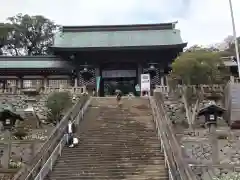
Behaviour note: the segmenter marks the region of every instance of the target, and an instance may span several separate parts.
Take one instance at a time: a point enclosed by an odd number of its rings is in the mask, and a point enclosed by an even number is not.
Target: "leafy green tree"
[[[193,125],[199,108],[199,104],[203,97],[203,93],[201,88],[201,84],[202,85],[225,84],[225,78],[227,74],[227,70],[224,65],[222,60],[217,52],[206,51],[205,49],[200,49],[195,51],[182,53],[172,64],[172,71],[169,77],[169,83],[170,87],[174,92],[180,96],[184,105],[187,119],[190,129]]]
[[[43,16],[38,15],[34,16],[20,14],[17,15],[12,17],[7,18],[10,22],[10,24],[15,28],[10,33],[8,37],[6,48],[12,55],[45,55],[50,53],[49,48],[52,45],[55,32],[58,30],[59,26],[57,25],[52,21]]]
[[[47,100],[46,107],[47,107],[49,111],[48,114],[48,118],[49,122],[53,123],[54,124],[58,123],[61,119],[62,116],[65,111],[69,109],[69,106],[70,108],[72,104],[72,100],[70,94],[67,92],[54,92],[49,96]]]
[[[240,178],[240,173],[229,173],[229,174],[221,176],[222,177],[216,178],[218,177],[213,178],[213,180],[239,180]]]
[[[9,33],[13,30],[11,25],[10,24],[0,23],[0,55],[1,55],[3,54],[2,49],[2,48],[6,43]]]

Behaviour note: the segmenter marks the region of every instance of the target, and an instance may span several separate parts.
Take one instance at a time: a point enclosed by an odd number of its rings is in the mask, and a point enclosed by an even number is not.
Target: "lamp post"
[[[237,62],[238,68],[238,73],[240,79],[240,64],[239,51],[237,38],[236,31],[234,16],[233,11],[232,0],[229,0],[229,4],[231,16],[232,24],[233,31],[233,35],[235,42],[235,49]]]

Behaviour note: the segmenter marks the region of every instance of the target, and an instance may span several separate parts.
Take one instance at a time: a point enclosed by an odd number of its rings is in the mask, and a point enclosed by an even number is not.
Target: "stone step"
[[[137,127],[133,129],[135,130],[131,129],[122,129],[118,128],[114,129],[103,128],[99,127],[98,129],[89,129],[89,131],[85,133],[78,133],[79,135],[83,134],[81,135],[87,134],[89,135],[90,133],[94,135],[94,134],[99,133],[101,134],[102,133],[106,135],[113,133],[115,134],[118,133],[125,133],[123,132],[130,133],[134,133],[134,131],[139,131],[137,132],[141,131],[142,134],[139,135],[148,135],[148,133],[156,133],[156,131],[151,129],[142,129],[140,126],[139,128]],[[125,134],[120,135],[121,136]]]
[[[55,172],[58,176],[65,177],[66,177],[67,180],[67,177],[72,176],[70,177],[77,176],[82,176],[80,177],[89,176],[98,177],[105,176],[103,175],[107,173],[109,174],[113,174],[113,178],[115,176],[120,176],[124,177],[129,175],[133,175],[133,173],[129,171],[129,172],[121,170],[119,171],[112,169],[114,170],[108,170],[108,169],[101,173],[101,172],[82,170],[81,169],[77,170],[71,170],[68,168],[69,169],[64,169],[67,170],[69,174],[65,174],[67,173],[63,171],[65,170],[59,171],[55,171]],[[135,171],[134,174],[135,175],[144,173],[144,176],[164,176],[164,178],[167,174],[165,170],[165,173],[164,171],[150,170],[146,171],[138,170],[140,171]]]
[[[61,155],[54,166],[52,171],[46,179],[47,180],[91,180],[124,180],[168,180],[168,171],[165,166],[164,154],[160,151],[160,141],[158,140],[156,131],[152,119],[152,114],[149,105],[149,100],[137,98],[132,100],[122,99],[122,110],[117,106],[115,98],[104,99],[102,98],[97,99],[93,98],[92,104],[80,125],[79,132],[74,136],[79,139],[79,143],[75,148],[64,147]],[[139,108],[144,105],[143,109]]]
[[[120,159],[121,160],[127,158],[125,159],[130,159],[134,160],[138,159],[155,158],[152,160],[164,160],[164,157],[159,155],[157,154],[159,153],[151,152],[143,154],[133,152],[129,152],[125,153],[124,152],[118,153],[111,153],[111,155],[107,155],[105,154],[109,151],[104,151],[106,152],[95,154],[90,154],[86,152],[84,152],[80,155],[78,155],[80,160],[80,157],[82,160],[85,159],[87,160],[89,158],[95,158],[102,161],[103,160],[116,160],[116,161]],[[78,154],[72,154],[72,155],[65,153],[63,153],[62,156],[66,157],[68,157],[63,160],[67,160],[71,161],[74,160],[74,156],[76,159],[76,155]],[[63,159],[62,157],[61,159]]]
[[[80,162],[72,160],[62,159],[61,159],[56,163],[57,168],[56,171],[59,168],[66,168],[70,167],[73,168],[77,165],[84,168],[88,167],[92,167],[101,168],[103,167],[107,169],[114,167],[118,168],[122,167],[141,168],[154,165],[156,169],[161,168],[162,170],[163,166],[165,168],[164,162],[165,162],[164,160],[146,161],[142,161],[142,163],[136,162],[138,161],[125,162],[114,160],[102,162],[98,162],[98,160],[96,159],[91,159],[94,161],[92,162],[84,160]],[[82,160],[81,158],[80,160]]]
[[[75,166],[71,165],[69,164],[71,163],[65,164],[63,163],[59,164],[58,162],[58,168],[54,171],[59,173],[62,172],[64,173],[64,169],[69,168],[70,171],[80,171],[78,170],[85,171],[94,170],[96,173],[99,169],[101,172],[102,168],[106,168],[104,169],[109,171],[113,170],[116,170],[117,172],[121,172],[121,170],[124,170],[125,172],[129,172],[133,173],[132,170],[133,169],[137,171],[158,171],[162,173],[166,173],[166,168],[164,165],[154,164],[149,163],[148,165],[131,165],[134,163],[129,163],[129,166],[126,162],[126,166],[125,164],[107,164],[107,163],[102,165],[100,164],[76,164]],[[154,166],[157,165],[154,169],[149,168],[153,166]],[[77,168],[75,168],[76,166],[77,165]],[[68,165],[68,167],[65,166]]]
[[[159,152],[160,150],[160,145],[158,144],[151,145],[147,144],[139,145],[132,145],[124,144],[121,146],[114,146],[107,144],[109,145],[98,145],[90,144],[86,145],[86,144],[81,146],[81,144],[79,144],[79,148],[70,148],[72,149],[76,149],[70,151],[66,150],[63,152],[69,153],[67,152],[72,153],[79,152],[83,150],[84,150],[95,153],[94,152],[101,149],[105,149],[107,151],[113,150],[117,150],[122,152],[123,151],[127,152],[133,148],[134,148],[135,152],[140,152],[147,151],[149,152],[150,150],[155,152]],[[139,148],[139,151],[136,149]]]
[[[147,162],[152,161],[159,161],[164,160],[164,157],[159,157],[149,154],[150,155],[140,156],[133,156],[135,155],[129,156],[129,155],[127,156],[115,154],[114,156],[114,154],[111,156],[107,156],[89,155],[88,157],[87,153],[85,157],[84,158],[82,154],[80,158],[79,156],[79,159],[84,160],[89,160],[87,159],[94,158],[99,162],[107,161],[111,162],[112,161],[124,161],[125,159],[128,160],[128,159],[133,161],[136,160],[145,160],[145,158]],[[76,155],[74,159],[74,155],[70,156],[65,154],[63,155],[67,158],[64,158],[59,159],[59,162],[62,159],[63,159],[64,162],[70,162],[70,163],[76,159]],[[88,163],[87,161],[85,162]]]
[[[85,149],[87,150],[94,149],[96,150],[102,148],[108,148],[108,150],[125,150],[127,151],[128,149],[135,148],[137,150],[136,148],[142,148],[140,149],[142,152],[143,148],[145,150],[151,150],[149,149],[156,150],[160,149],[160,144],[158,143],[153,144],[149,143],[141,144],[131,144],[128,142],[124,143],[123,141],[122,143],[118,145],[116,144],[94,144],[96,143],[82,144],[83,145],[79,144],[78,146],[81,146],[78,151],[77,149],[76,152],[77,152],[84,148]],[[71,151],[71,152],[75,152],[76,151]]]
[[[152,145],[158,147],[160,146],[160,141],[154,139],[146,138],[144,140],[144,137],[139,138],[133,137],[129,137],[129,139],[131,140],[127,141],[123,138],[116,138],[114,142],[114,138],[110,138],[102,136],[101,137],[97,137],[89,139],[84,139],[84,138],[80,136],[79,138],[78,136],[79,142],[80,143],[76,146],[91,146],[91,145],[95,146],[99,146],[103,145],[106,146],[121,147],[121,145],[122,145],[126,146],[123,148],[127,148],[129,146],[135,147],[138,146],[142,146],[147,145],[145,144]],[[105,141],[102,139],[106,139]],[[75,137],[77,137],[76,135]],[[133,144],[134,143],[136,144]]]
[[[127,177],[117,176],[114,177],[110,176],[94,176],[88,175],[90,176],[85,175],[87,176],[77,176],[73,177],[69,176],[65,177],[60,176],[58,177],[54,177],[46,178],[46,180],[66,180],[67,177],[67,180],[114,180],[112,179],[117,180],[167,180],[169,179],[168,175],[162,176],[161,177],[157,176],[153,177],[152,176],[148,176],[142,175],[144,176],[138,175],[132,175]]]

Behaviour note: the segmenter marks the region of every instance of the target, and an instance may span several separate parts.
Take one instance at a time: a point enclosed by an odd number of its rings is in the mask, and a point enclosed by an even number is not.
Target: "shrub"
[[[13,134],[17,139],[22,140],[23,140],[24,137],[27,136],[28,132],[28,129],[24,127],[25,126],[21,123],[22,124],[17,125],[13,132]]]
[[[67,92],[53,92],[48,98],[46,104],[47,109],[48,107],[48,121],[54,124],[55,124],[60,121],[63,113],[70,107],[71,107],[72,103],[71,97],[69,93]]]
[[[229,173],[226,175],[224,175],[218,178],[216,177],[212,179],[214,180],[239,180],[240,178],[240,173],[238,172],[239,173],[236,172],[234,173]]]
[[[14,160],[10,160],[9,164],[9,168],[12,169],[20,168],[22,166],[22,162],[18,162],[20,161],[16,162],[12,161]]]

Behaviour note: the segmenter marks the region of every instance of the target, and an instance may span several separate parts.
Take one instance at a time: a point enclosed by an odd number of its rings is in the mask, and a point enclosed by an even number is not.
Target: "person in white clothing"
[[[75,127],[74,122],[73,124],[71,120],[69,120],[66,132],[67,132],[67,143],[69,146],[70,147],[74,147],[73,140],[74,136],[73,138],[73,134],[75,133]]]

